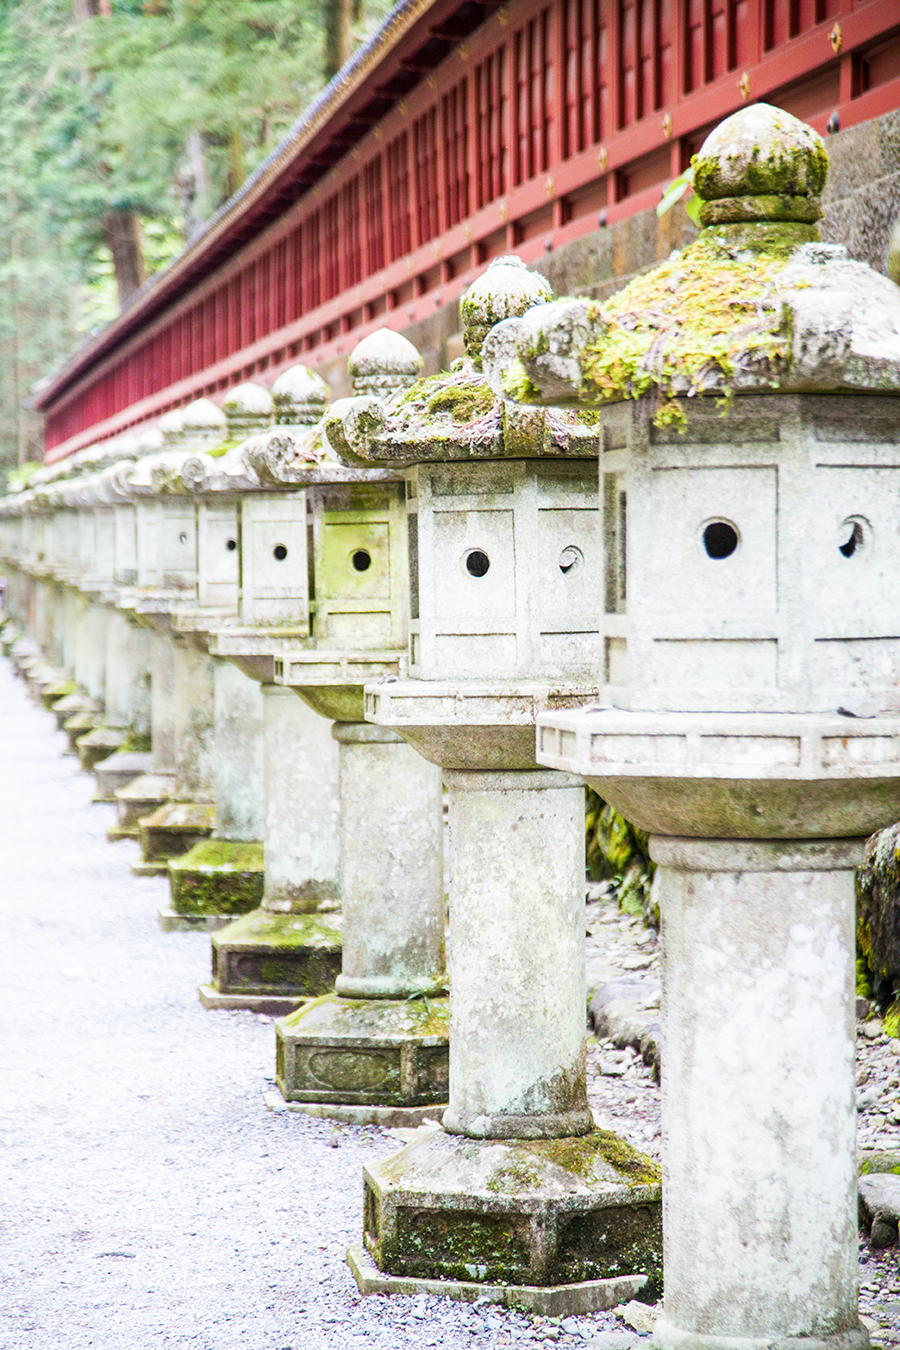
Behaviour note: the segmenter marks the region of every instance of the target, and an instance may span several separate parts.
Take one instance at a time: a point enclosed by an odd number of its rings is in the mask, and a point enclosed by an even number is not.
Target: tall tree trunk
[[[182,202],[185,241],[189,243],[198,234],[210,212],[211,203],[203,137],[200,132],[192,132],[187,135],[185,162],[178,179]]]
[[[348,60],[354,49],[352,27],[357,8],[355,0],[324,0],[325,44],[324,73],[326,80],[331,78]]]
[[[132,209],[109,209],[104,218],[104,235],[112,256],[120,307],[138,289],[146,278],[139,217]]]

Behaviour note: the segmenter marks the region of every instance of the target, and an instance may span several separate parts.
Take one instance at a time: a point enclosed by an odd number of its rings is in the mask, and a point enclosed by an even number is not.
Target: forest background
[[[171,261],[277,145],[298,115],[389,10],[388,0],[0,0],[0,474],[41,456],[40,422],[21,406],[36,382],[48,375],[84,339],[111,319],[150,275]]]

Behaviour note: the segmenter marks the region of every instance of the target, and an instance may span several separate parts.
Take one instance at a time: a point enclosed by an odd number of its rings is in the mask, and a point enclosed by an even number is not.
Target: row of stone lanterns
[[[142,581],[141,538],[152,536],[136,505],[137,579],[130,612],[267,684],[294,691],[334,727],[340,750],[340,866],[344,907],[343,962],[335,993],[279,1023],[279,1083],[287,1097],[358,1121],[433,1108],[447,1089],[439,782],[449,791],[449,1098],[439,1127],[365,1173],[364,1243],[349,1256],[363,1290],[442,1280],[534,1306],[564,1286],[565,1307],[598,1308],[659,1277],[660,1182],[651,1162],[593,1125],[584,1087],[583,779],[651,834],[664,936],[665,1313],[654,1334],[659,1350],[865,1346],[855,1307],[852,873],[865,835],[900,815],[897,626],[891,603],[900,354],[900,299],[894,286],[816,236],[828,158],[817,135],[786,113],[758,104],[732,117],[705,142],[693,170],[704,228],[696,242],[609,301],[552,302],[542,282],[511,259],[499,259],[463,298],[466,358],[452,373],[421,382],[381,350],[358,350],[359,395],[332,406],[319,426],[266,428],[244,441],[186,444],[216,413],[181,420],[181,443],[104,478],[155,494],[156,572]],[[96,702],[104,682],[81,643],[71,661],[51,636],[50,605],[18,581],[44,565],[49,485],[4,512],[3,555],[17,566],[12,606],[54,661]],[[283,899],[213,935],[222,968],[207,999],[230,998],[232,957],[309,951],[308,933],[265,944],[279,917],[320,890],[302,885],[300,903]],[[57,514],[86,579],[107,567],[102,521],[80,524],[78,478]],[[295,605],[253,611],[252,584],[301,551]],[[305,728],[292,750],[305,803],[321,770]],[[196,519],[205,542],[198,590],[178,556]],[[183,796],[206,729],[196,725],[170,795]],[[240,603],[225,553],[239,554]],[[219,702],[208,689],[193,706],[198,716]]]

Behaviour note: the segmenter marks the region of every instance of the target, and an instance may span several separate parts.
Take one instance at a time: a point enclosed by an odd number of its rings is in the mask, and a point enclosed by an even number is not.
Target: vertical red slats
[[[366,250],[365,265],[366,275],[370,275],[383,269],[385,265],[384,210],[382,183],[382,157],[379,153],[365,168],[363,174],[363,196],[365,212],[365,232]]]
[[[507,80],[507,49],[505,43],[475,68],[475,122],[478,147],[476,205],[480,209],[507,191],[507,152],[504,131],[508,103]]]
[[[411,246],[410,179],[408,153],[408,135],[404,131],[390,143],[387,149],[387,173],[390,261],[394,261],[408,253]]]

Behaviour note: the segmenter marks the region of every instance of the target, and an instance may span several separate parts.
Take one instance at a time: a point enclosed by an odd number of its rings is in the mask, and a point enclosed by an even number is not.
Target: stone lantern
[[[230,669],[237,680],[251,681],[261,703],[263,800],[257,875],[263,887],[258,908],[242,904],[235,919],[213,937],[213,979],[199,991],[204,1006],[285,1013],[329,988],[340,963],[340,933],[333,916],[316,911],[335,908],[339,894],[337,834],[337,755],[326,729],[289,692],[273,684],[275,655],[303,644],[309,633],[306,496],[299,490],[266,491],[245,456],[248,446],[302,437],[320,416],[329,392],[320,378],[302,368],[285,372],[269,392],[241,385],[232,398],[262,410],[264,394],[268,427],[274,406],[280,423],[268,431],[232,443],[223,454],[190,456],[181,467],[181,481],[196,502],[200,524],[200,609],[176,616],[176,627],[202,630],[216,665]],[[213,595],[205,578],[216,568],[231,590]],[[222,556],[230,542],[233,569],[225,579]],[[204,592],[224,607],[202,606]]]
[[[223,444],[228,431],[224,414],[208,399],[198,399],[184,409],[174,410],[160,419],[163,450],[140,457],[126,478],[127,492],[135,499],[136,519],[137,586],[121,589],[118,604],[153,631],[151,697],[154,783],[139,778],[117,793],[121,822],[139,820],[143,858],[132,867],[139,874],[166,874],[170,858],[182,855],[214,829],[215,729],[215,693],[213,665],[202,645],[174,632],[174,614],[196,607],[198,578],[196,508],[180,484],[180,466],[191,454]],[[177,916],[162,914],[163,924],[178,924]]]
[[[439,1126],[399,1155],[365,1169],[364,1248],[351,1248],[350,1259],[363,1292],[391,1289],[391,1278],[483,1282],[487,1296],[542,1309],[588,1310],[620,1301],[658,1276],[660,1188],[654,1163],[593,1124],[585,1082],[584,792],[576,778],[539,769],[534,758],[534,720],[541,709],[595,701],[599,603],[591,579],[599,565],[595,418],[565,411],[522,411],[493,394],[481,370],[482,343],[492,324],[546,301],[549,288],[516,259],[500,259],[467,291],[462,302],[466,359],[452,374],[435,376],[379,409],[365,398],[332,409],[327,421],[329,440],[345,458],[406,468],[412,593],[408,679],[366,686],[366,716],[401,736],[441,770],[449,796],[451,1021],[449,1105]],[[532,1286],[568,1286],[561,1304]]]
[[[323,439],[321,462],[287,470],[304,478],[310,510],[312,574],[316,606],[307,650],[287,654],[276,663],[275,677],[333,724],[340,757],[340,835],[343,924],[342,968],[332,997],[277,1024],[277,1082],[284,1096],[308,1109],[355,1120],[400,1121],[420,1118],[446,1097],[447,1029],[441,791],[439,775],[413,755],[397,735],[364,724],[363,687],[368,678],[396,678],[405,652],[408,624],[407,538],[402,476],[395,472],[343,467]],[[359,343],[347,363],[356,387],[363,380],[369,403],[377,408],[393,391],[408,388],[422,368],[419,353],[401,336],[384,329]]]
[[[865,1346],[868,1338],[858,1321],[854,1049],[854,876],[866,836],[900,816],[900,625],[892,587],[900,562],[900,294],[891,282],[816,237],[828,157],[817,134],[785,112],[761,104],[734,114],[709,136],[694,164],[703,227],[697,241],[601,305],[573,302],[537,309],[496,338],[492,379],[530,401],[578,401],[599,408],[605,560],[594,581],[604,600],[603,701],[595,710],[546,712],[539,720],[538,760],[586,779],[618,810],[650,833],[663,935],[663,1127],[665,1207],[665,1305],[653,1337],[659,1347]]]

